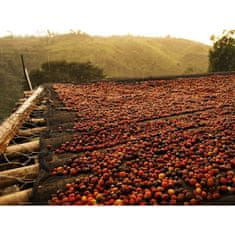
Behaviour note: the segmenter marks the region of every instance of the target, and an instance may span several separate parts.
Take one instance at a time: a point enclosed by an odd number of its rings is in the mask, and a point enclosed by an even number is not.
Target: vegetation
[[[15,105],[16,100],[22,95],[22,83],[20,77],[18,77],[12,73],[0,67],[0,124],[2,119],[8,116],[8,115],[12,110]]]
[[[38,70],[34,70],[30,73],[30,77],[33,85],[34,87],[44,83],[66,82],[73,83],[86,82],[91,81],[95,81],[104,78],[103,70],[93,65],[89,62],[85,63],[68,63],[65,61],[51,61],[53,62],[43,63],[40,69]]]
[[[209,47],[200,43],[187,40],[168,37],[164,38],[134,37],[135,36],[122,36],[104,37],[92,36],[79,32],[63,35],[57,35],[50,33],[44,37],[16,37],[12,36],[8,37],[0,38],[0,99],[0,120],[7,116],[12,109],[13,105],[22,93],[23,72],[21,67],[20,54],[24,54],[25,62],[29,71],[40,69],[42,63],[51,63],[51,61],[59,61],[64,60],[69,63],[73,62],[82,63],[89,61],[95,66],[104,69],[104,73],[109,77],[139,77],[189,73],[197,73],[206,72],[208,65],[208,53]]]
[[[224,31],[224,33],[219,37],[212,36],[211,40],[214,42],[213,48],[210,50],[209,55],[209,70],[210,72],[231,71],[235,71],[235,30],[231,30],[229,31]]]

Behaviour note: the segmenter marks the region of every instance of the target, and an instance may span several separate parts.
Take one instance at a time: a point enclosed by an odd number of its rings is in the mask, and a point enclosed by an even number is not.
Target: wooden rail
[[[21,136],[34,136],[32,135],[38,134],[42,132],[47,130],[47,128],[45,127],[35,127],[37,128],[33,128],[24,130],[19,130],[18,135]]]
[[[39,147],[39,140],[34,140],[36,141],[33,141],[21,144],[13,145],[8,146],[6,149],[5,154],[7,155],[8,159],[11,159],[22,154],[23,153],[28,153],[38,151]]]
[[[32,194],[32,188],[31,188],[29,189],[28,189],[14,193],[13,193],[0,197],[0,205],[23,205],[27,203],[25,202],[28,202],[30,197]]]
[[[6,149],[9,143],[14,136],[15,136],[23,122],[27,119],[29,115],[35,107],[36,102],[44,90],[43,86],[39,86],[25,102],[7,119],[6,119],[0,127],[0,154],[5,152]]]
[[[13,169],[0,172],[0,186],[1,188],[4,187],[11,185],[18,182],[18,179],[24,179],[26,176],[31,175],[37,175],[39,171],[39,164],[36,164],[28,166],[22,167],[21,167]]]

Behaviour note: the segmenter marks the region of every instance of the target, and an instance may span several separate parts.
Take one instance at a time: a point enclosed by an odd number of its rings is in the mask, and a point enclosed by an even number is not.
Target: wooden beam
[[[20,102],[24,103],[25,102],[27,98],[21,98],[17,101]]]
[[[36,141],[33,141],[21,144],[13,145],[7,147],[5,153],[8,159],[13,158],[20,155],[20,154],[24,153],[28,153],[37,151],[39,148],[39,140],[34,140]]]
[[[45,89],[41,86],[39,86],[33,93],[14,113],[7,119],[6,119],[0,127],[0,153],[4,153],[8,145],[11,140],[15,135],[22,124],[27,119],[29,115],[32,111],[35,105],[35,103]]]
[[[4,187],[9,186],[18,182],[19,182],[19,179],[22,180],[27,176],[30,175],[37,175],[39,171],[39,164],[34,164],[34,165],[22,167],[17,168],[0,172],[0,188]]]
[[[29,121],[36,124],[45,124],[45,119],[41,118],[31,118]]]
[[[41,106],[37,106],[35,109],[35,111],[43,111],[47,110],[47,106],[45,105],[39,105]]]
[[[24,130],[20,130],[18,131],[18,135],[21,136],[27,137],[31,136],[35,134],[38,134],[47,130],[47,127],[36,127],[38,128],[33,128]]]
[[[24,96],[31,96],[33,93],[33,91],[24,91]]]
[[[14,193],[13,193],[6,195],[0,197],[0,205],[22,205],[29,204],[29,198],[31,197],[32,193],[32,188],[18,192]]]

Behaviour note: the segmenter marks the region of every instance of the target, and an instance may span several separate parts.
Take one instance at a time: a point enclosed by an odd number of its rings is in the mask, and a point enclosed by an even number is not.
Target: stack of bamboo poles
[[[0,129],[0,201],[0,205],[10,205],[29,204],[29,199],[32,193],[32,183],[30,187],[23,187],[23,189],[19,188],[18,185],[23,184],[29,179],[35,179],[39,171],[38,157],[36,153],[39,149],[39,138],[30,138],[40,135],[40,133],[46,130],[44,118],[32,118],[30,117],[33,112],[46,110],[46,105],[41,104],[44,88],[41,86],[36,89],[37,90],[24,92],[24,98],[19,100],[17,104],[19,106],[14,113],[1,124]],[[21,128],[27,122],[34,123],[33,128]],[[20,138],[24,140],[21,144],[16,142],[16,136],[20,136]],[[29,156],[26,162],[22,163],[22,158],[28,157]]]

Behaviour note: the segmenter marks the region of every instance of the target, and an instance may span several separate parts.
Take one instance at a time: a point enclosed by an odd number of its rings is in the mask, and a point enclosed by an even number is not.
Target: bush
[[[225,31],[221,36],[217,38],[213,36],[212,36],[211,40],[214,41],[213,48],[210,50],[209,55],[209,72],[214,72],[231,71],[235,71],[235,30],[231,30],[229,31]]]
[[[79,63],[73,62],[69,63],[65,61],[51,61],[53,62],[44,63],[42,64],[40,69],[38,70],[33,70],[30,72],[30,76],[32,83],[34,87],[44,83],[69,82],[67,83],[79,83],[96,81],[104,78],[103,70],[100,68],[91,64],[91,62],[83,63]]]

